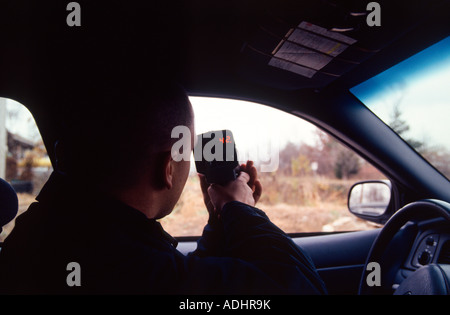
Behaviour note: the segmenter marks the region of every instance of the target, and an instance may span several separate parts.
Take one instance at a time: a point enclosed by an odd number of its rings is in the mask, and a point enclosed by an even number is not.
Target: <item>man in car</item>
[[[109,82],[89,90],[89,99],[75,95],[66,101],[66,115],[62,115],[60,136],[55,143],[55,171],[29,209],[16,220],[16,226],[5,242],[0,255],[0,293],[116,294],[324,294],[326,290],[309,257],[260,210],[254,207],[260,196],[262,189],[252,162],[242,165],[239,177],[225,186],[208,185],[204,177],[200,177],[204,200],[210,215],[196,251],[186,256],[176,250],[177,241],[166,233],[157,220],[171,213],[179,198],[188,177],[190,161],[174,161],[170,148],[177,139],[171,138],[171,130],[178,125],[189,126],[192,135],[191,148],[194,143],[194,118],[191,105],[184,90],[178,85],[162,81],[151,88],[135,81],[133,93],[128,93]]]

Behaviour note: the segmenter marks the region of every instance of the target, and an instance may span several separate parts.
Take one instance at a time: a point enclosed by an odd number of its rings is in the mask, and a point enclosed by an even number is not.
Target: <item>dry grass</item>
[[[377,226],[359,219],[351,214],[347,209],[347,193],[353,181],[335,180],[311,177],[307,178],[265,175],[261,177],[263,188],[263,195],[257,206],[266,213],[275,224],[287,233],[330,231],[368,230]],[[187,236],[200,235],[208,217],[206,209],[204,205],[197,176],[190,176],[185,188],[172,214],[160,220],[166,231],[175,236]]]

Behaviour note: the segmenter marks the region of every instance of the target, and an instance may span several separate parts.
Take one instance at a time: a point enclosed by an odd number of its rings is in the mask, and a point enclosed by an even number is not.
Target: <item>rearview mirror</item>
[[[376,218],[379,218],[383,216],[388,208],[391,200],[391,186],[389,181],[366,181],[357,183],[350,189],[348,200],[348,207],[350,212],[359,217],[368,220],[377,222]]]

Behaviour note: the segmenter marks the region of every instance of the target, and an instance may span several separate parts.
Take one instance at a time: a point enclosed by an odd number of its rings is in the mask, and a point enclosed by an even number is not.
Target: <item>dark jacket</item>
[[[4,243],[0,256],[0,293],[101,294],[319,294],[327,292],[311,261],[299,247],[283,232],[273,224],[261,210],[238,202],[230,202],[223,207],[220,220],[211,220],[205,227],[196,251],[186,256],[176,250],[176,240],[166,233],[156,220],[149,219],[139,211],[124,204],[71,182],[54,173],[37,198],[38,202],[33,203],[28,210],[17,219],[15,227]],[[79,266],[80,286],[70,286],[67,281],[74,269],[68,268],[69,262],[76,262]]]

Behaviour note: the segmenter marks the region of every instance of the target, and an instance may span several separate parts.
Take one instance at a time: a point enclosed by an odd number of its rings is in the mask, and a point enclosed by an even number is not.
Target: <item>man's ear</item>
[[[150,180],[152,181],[152,184],[155,189],[168,189],[172,188],[173,182],[173,166],[171,152],[167,151],[168,152],[161,152],[155,155],[154,158],[149,176],[151,176]]]
[[[164,154],[163,159],[163,168],[164,172],[163,175],[163,179],[164,187],[168,189],[171,189],[173,185],[173,172],[174,174],[173,161],[172,156],[170,151],[166,153],[168,154]]]

